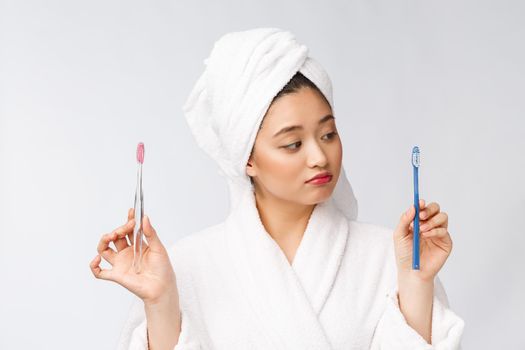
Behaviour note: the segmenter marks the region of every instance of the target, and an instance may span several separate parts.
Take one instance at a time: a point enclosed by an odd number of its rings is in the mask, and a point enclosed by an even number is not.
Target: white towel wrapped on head
[[[299,43],[291,32],[276,28],[257,28],[245,31],[227,33],[216,41],[209,57],[204,60],[206,67],[189,96],[183,108],[187,122],[198,144],[219,166],[221,174],[226,177],[230,191],[230,208],[234,209],[238,203],[243,191],[251,189],[251,183],[245,169],[261,122],[273,99],[298,71],[300,72],[317,86],[334,110],[331,81],[327,73],[319,63],[309,55],[309,49],[304,45]],[[357,219],[357,202],[343,166],[333,196],[334,200],[349,219]]]

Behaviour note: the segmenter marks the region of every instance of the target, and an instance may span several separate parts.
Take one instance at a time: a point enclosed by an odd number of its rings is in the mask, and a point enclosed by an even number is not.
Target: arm
[[[397,285],[391,289],[387,295],[385,307],[373,334],[370,349],[377,350],[404,350],[408,349],[415,350],[461,350],[461,340],[465,324],[464,320],[451,310],[445,290],[438,275],[434,281],[434,291],[432,299],[431,324],[431,342],[423,338],[421,334],[409,324],[399,306],[399,290]]]
[[[151,350],[160,349],[157,344],[153,344],[157,338],[153,333],[160,331],[163,326],[162,316],[165,309],[158,304],[155,308],[151,308],[151,304],[146,305],[142,300],[136,299],[133,303],[127,319],[121,332],[117,347],[117,350]],[[168,333],[181,331],[178,335],[174,335],[177,339],[175,347],[168,347],[169,350],[199,350],[203,349],[198,339],[200,334],[196,331],[191,319],[185,313],[183,309],[180,309],[180,329],[174,331],[170,326]],[[149,313],[152,317],[147,319],[146,313]],[[170,313],[169,317],[174,314],[177,315],[176,313]]]
[[[440,211],[438,203],[432,203],[425,207],[425,202],[420,200],[420,218],[425,220],[421,221],[421,264],[419,270],[412,270],[413,227],[412,222],[417,212],[413,204],[406,213],[402,214],[398,226],[394,232],[394,245],[397,280],[396,286],[388,293],[385,307],[373,334],[372,339],[371,349],[384,350],[403,350],[407,349],[422,350],[461,350],[460,344],[465,322],[450,309],[444,288],[437,274],[445,262],[452,249],[452,242],[448,229],[448,216]]]
[[[169,252],[165,249],[150,222],[149,217],[145,216],[144,223],[144,234],[148,241],[147,252],[143,256],[144,273],[134,274],[131,270],[133,255],[133,248],[125,237],[133,234],[134,222],[133,216],[134,212],[131,207],[128,213],[128,222],[111,233],[103,235],[97,248],[99,254],[90,263],[91,270],[96,278],[114,281],[125,287],[138,297],[134,300],[130,311],[120,335],[117,346],[117,350],[147,350],[151,347],[155,350],[159,349],[180,350],[193,350],[200,349],[199,334],[192,322],[192,318],[188,315],[189,307],[185,309],[179,304],[178,283],[171,260],[176,262],[178,254],[174,254],[173,247]],[[112,265],[113,269],[102,269],[99,265],[102,257]],[[190,282],[181,276],[181,286],[183,291]],[[194,293],[186,293],[182,300],[186,299],[191,300]],[[117,252],[108,246],[111,240],[116,245]],[[133,235],[128,239],[133,243]],[[177,263],[184,264],[184,260]]]
[[[407,323],[424,338],[427,343],[431,344],[432,316],[432,312],[434,289],[434,280],[427,281],[413,280],[409,278],[398,277],[399,293],[399,304],[400,310],[405,318]]]
[[[172,350],[178,342],[179,337],[181,330],[181,316],[177,291],[173,291],[158,300],[151,302],[145,302],[144,306],[147,323],[147,334],[148,346],[150,350],[161,350],[163,349]]]

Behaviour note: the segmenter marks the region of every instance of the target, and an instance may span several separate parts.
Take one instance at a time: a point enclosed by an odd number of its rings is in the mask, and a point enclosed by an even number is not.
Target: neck
[[[294,245],[298,246],[306,228],[310,217],[316,205],[304,205],[292,202],[261,193],[256,190],[255,195],[256,205],[263,225],[272,238],[280,245],[287,245],[290,249],[294,250]]]

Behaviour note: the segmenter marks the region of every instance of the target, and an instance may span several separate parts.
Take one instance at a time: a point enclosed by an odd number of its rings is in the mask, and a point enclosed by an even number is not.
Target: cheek
[[[334,163],[337,168],[338,169],[333,171],[337,171],[339,177],[341,171],[343,158],[343,148],[341,144],[340,149],[340,150],[338,153],[338,158]]]
[[[302,173],[302,169],[304,168],[303,161],[297,156],[294,157],[293,154],[281,149],[277,150],[267,151],[264,155],[264,159],[260,158],[259,157],[258,164],[260,171],[264,173],[264,177],[268,180],[272,179],[277,182],[284,181],[296,180],[298,176]]]
[[[343,154],[343,150],[341,142],[337,142],[337,145],[336,150],[333,155],[334,164],[341,163]]]

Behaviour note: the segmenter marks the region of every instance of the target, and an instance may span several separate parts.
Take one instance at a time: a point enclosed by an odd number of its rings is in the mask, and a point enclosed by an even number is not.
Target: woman
[[[342,166],[342,142],[336,127],[330,79],[322,67],[309,56],[306,46],[299,44],[291,33],[277,28],[260,28],[226,34],[214,46],[203,73],[184,106],[185,116],[199,146],[217,162],[230,190],[230,212],[225,221],[179,240],[169,251],[165,249],[146,215],[143,230],[148,242],[143,258],[144,272],[136,275],[130,267],[133,256],[132,248],[134,219],[130,208],[127,223],[101,238],[91,269],[96,277],[117,282],[139,297],[120,337],[119,349],[291,349],[459,349],[464,323],[449,307],[445,291],[437,275],[451,252],[452,242],[447,229],[449,219],[436,202],[427,204],[421,199],[421,254],[419,271],[411,270],[413,205],[402,214],[395,230],[357,221],[357,202]],[[99,266],[101,256],[112,265],[112,270],[102,270]],[[116,251],[108,246],[114,242]],[[323,179],[310,180],[317,175]]]

